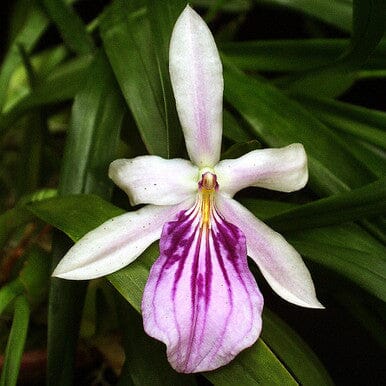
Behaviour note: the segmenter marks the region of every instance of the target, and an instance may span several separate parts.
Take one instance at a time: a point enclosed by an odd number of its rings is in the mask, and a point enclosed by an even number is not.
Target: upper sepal
[[[220,159],[222,128],[222,110],[223,86],[222,65],[214,39],[209,29],[203,20],[191,7],[187,6],[179,17],[174,27],[170,43],[169,60],[169,70],[176,103],[177,110],[184,134],[188,154],[193,163],[200,167],[213,167]]]

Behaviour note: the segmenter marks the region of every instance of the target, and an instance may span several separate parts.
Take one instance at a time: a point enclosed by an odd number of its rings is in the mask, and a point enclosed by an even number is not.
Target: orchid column
[[[89,279],[109,274],[132,262],[154,241],[160,238],[160,256],[152,267],[143,297],[142,310],[146,333],[166,343],[169,362],[178,371],[187,373],[213,370],[228,363],[242,350],[254,343],[260,334],[263,298],[247,265],[247,254],[254,260],[273,289],[286,300],[298,305],[314,308],[322,307],[316,297],[311,277],[300,256],[281,236],[266,226],[232,198],[237,191],[249,186],[255,186],[287,192],[298,190],[306,184],[308,176],[306,155],[301,144],[293,144],[280,149],[266,149],[253,151],[237,159],[220,161],[222,126],[222,101],[223,87],[222,66],[213,37],[205,23],[188,5],[176,22],[170,45],[170,74],[178,111],[190,160],[177,159],[167,160],[154,156],[143,156],[128,160],[116,160],[111,165],[109,174],[115,183],[127,193],[133,205],[145,203],[150,204],[135,212],[131,212],[111,219],[86,235],[69,251],[54,271],[55,276],[70,279]]]

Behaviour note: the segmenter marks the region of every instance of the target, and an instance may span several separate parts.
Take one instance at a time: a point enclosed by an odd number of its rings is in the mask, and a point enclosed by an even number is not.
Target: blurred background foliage
[[[386,256],[385,251],[386,171],[386,79],[386,2],[382,0],[193,0],[190,4],[205,18],[215,36],[224,64],[225,98],[223,156],[236,157],[254,148],[283,146],[293,142],[303,142],[309,158],[310,182],[305,190],[287,195],[252,188],[238,194],[237,199],[289,240],[303,256],[312,273],[319,297],[327,310],[308,310],[286,303],[273,294],[255,266],[251,266],[266,299],[262,338],[251,348],[243,352],[230,365],[211,373],[192,376],[175,374],[165,359],[164,346],[144,335],[139,312],[142,293],[150,267],[159,250],[155,243],[134,264],[106,278],[87,283],[49,279],[51,271],[73,242],[110,217],[131,209],[124,195],[107,179],[107,167],[113,159],[150,153],[165,157],[186,156],[168,74],[168,45],[173,24],[186,3],[181,0],[97,0],[18,0],[1,3],[0,132],[0,311],[1,385],[29,384],[70,385],[332,385],[381,385],[385,380],[386,316]]]

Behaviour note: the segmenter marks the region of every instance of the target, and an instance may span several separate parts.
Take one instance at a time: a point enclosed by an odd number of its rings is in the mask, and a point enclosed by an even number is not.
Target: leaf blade
[[[178,142],[181,134],[176,130],[171,131],[165,107],[163,78],[159,75],[163,73],[152,46],[149,42],[153,41],[149,22],[146,13],[146,9],[138,5],[131,5],[124,0],[116,0],[112,4],[101,23],[101,35],[105,50],[127,103],[133,115],[142,138],[149,152],[167,158],[178,152],[174,141]]]
[[[93,41],[86,31],[86,28],[78,14],[73,10],[69,4],[62,0],[43,0],[42,3],[46,11],[59,30],[66,45],[76,53],[80,55],[92,54],[94,50],[94,45]]]
[[[30,311],[28,303],[24,296],[20,295],[15,301],[14,308],[14,316],[10,334],[9,335],[5,354],[5,358],[0,380],[0,386],[16,386],[23,350],[26,340],[29,321]]]
[[[101,52],[96,56],[83,88],[76,96],[72,111],[72,120],[68,135],[64,156],[61,177],[58,191],[59,195],[84,192],[94,192],[107,198],[111,195],[112,184],[107,178],[107,169],[109,164],[115,157],[115,153],[119,137],[120,127],[124,111],[124,105],[105,56]],[[73,375],[74,357],[87,282],[73,282],[52,278],[51,283],[49,301],[48,350],[49,356],[47,374],[48,382],[53,384],[68,385],[72,383]],[[58,235],[54,243],[53,252],[53,267],[57,264],[71,245],[70,241]]]
[[[335,195],[294,208],[272,217],[268,219],[268,223],[276,229],[283,231],[291,231],[338,224],[346,222],[359,220],[368,217],[381,215],[386,212],[386,177],[357,189],[344,193]],[[339,216],[335,215],[339,212]]]

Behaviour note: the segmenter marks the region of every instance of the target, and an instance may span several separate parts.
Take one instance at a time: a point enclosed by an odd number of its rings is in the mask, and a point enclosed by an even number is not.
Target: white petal
[[[262,149],[252,151],[237,159],[227,160],[223,160],[215,167],[215,171],[221,191],[232,197],[237,191],[250,186],[260,187],[278,191],[289,192],[298,190],[304,187],[307,182],[308,178],[307,157],[303,145],[296,143],[285,147],[276,149]]]
[[[178,19],[176,23],[171,37],[169,57],[169,69],[178,113],[183,130],[188,153],[192,162],[201,167],[213,167],[220,158],[222,129],[222,108],[223,86],[222,66],[213,36],[205,23],[201,18],[191,7],[187,6]]]
[[[189,161],[181,159],[173,159],[169,160],[156,156],[142,156],[132,159],[119,159],[112,162],[109,169],[109,176],[120,188],[126,192],[132,205],[147,203],[158,205],[170,205],[179,203],[191,196],[197,191],[198,183],[198,168],[192,165]]]
[[[169,206],[147,206],[137,211],[124,214],[109,220],[87,234],[72,247],[63,258],[53,272],[53,276],[67,279],[78,280],[91,279],[107,275],[124,267],[132,262],[153,242],[160,238],[162,228],[164,223],[173,220],[180,211],[189,208],[194,200],[189,200],[179,205]]]
[[[281,235],[274,231],[258,219],[244,207],[234,200],[217,194],[216,205],[226,220],[231,222],[241,229],[241,231],[245,234],[247,242],[247,253],[256,263],[269,284],[276,293],[289,302],[305,307],[314,308],[324,308],[316,298],[314,285],[310,274],[301,257],[298,253]]]

